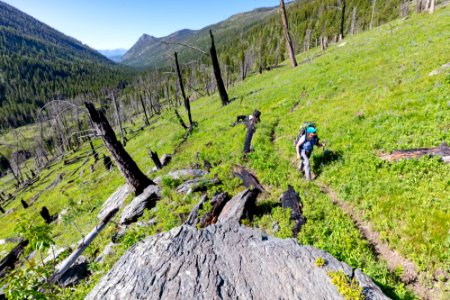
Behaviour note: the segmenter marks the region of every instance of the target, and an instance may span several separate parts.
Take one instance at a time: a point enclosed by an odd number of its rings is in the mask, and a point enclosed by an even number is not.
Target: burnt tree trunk
[[[151,151],[151,148],[148,152],[157,169],[159,170],[163,167],[161,162],[158,156],[157,152],[155,152]]]
[[[190,108],[190,103],[185,93],[184,87],[181,74],[179,65],[178,60],[177,53],[175,52],[174,54],[176,66],[176,68],[179,84],[184,101],[184,104],[188,114],[189,123],[191,128],[193,125]]]
[[[24,209],[27,209],[29,207],[28,203],[25,203],[27,202],[22,199],[21,200],[21,203]]]
[[[145,118],[145,125],[149,126],[147,125],[149,125],[149,121],[146,109],[143,98],[143,95],[141,95],[140,98],[140,102],[142,106],[144,112]]]
[[[283,193],[281,197],[282,208],[290,208],[290,219],[295,222],[295,224],[292,230],[294,238],[295,236],[296,238],[301,228],[306,222],[306,218],[302,214],[302,207],[301,200],[299,194],[291,187],[293,186],[288,185],[288,190]]]
[[[253,174],[241,166],[237,165],[235,169],[232,172],[234,175],[242,180],[244,186],[249,189],[253,189],[257,190],[262,193],[262,192],[266,192],[265,191],[264,187],[260,184],[259,179]]]
[[[297,62],[296,60],[292,42],[289,31],[289,27],[285,8],[284,0],[280,0],[280,10],[282,22],[284,30],[286,43],[286,47],[288,52],[292,68],[297,66]]]
[[[84,102],[88,110],[97,134],[101,136],[106,148],[110,153],[113,159],[132,190],[134,191],[135,195],[139,195],[146,187],[155,183],[145,176],[134,161],[126,151],[121,143],[117,139],[114,132],[106,118],[102,112],[96,110],[93,104],[89,102]]]
[[[214,73],[216,81],[218,91],[221,99],[222,105],[223,106],[227,105],[229,102],[228,94],[227,93],[222,79],[219,62],[218,59],[214,41],[214,37],[211,30],[210,31],[211,42],[210,53],[211,59]]]
[[[114,91],[112,94],[112,97],[116,113],[116,116],[118,121],[122,143],[125,147],[127,141],[125,136],[124,133],[120,116],[119,108],[117,102]]]
[[[244,143],[243,155],[247,155],[246,154],[251,152],[252,151],[251,146],[251,142],[255,131],[255,127],[252,125],[248,125],[247,128],[246,135]]]
[[[91,139],[89,136],[87,136],[90,147],[91,148],[91,152],[95,162],[98,161],[99,157],[99,154],[96,152]]]
[[[28,244],[28,240],[23,240],[12,250],[9,252],[7,256],[0,261],[0,278],[4,277],[10,269],[14,269],[15,265],[19,259],[20,255],[23,253],[25,248]]]
[[[344,30],[345,20],[346,4],[346,0],[342,0],[341,14],[340,27],[340,33],[339,40],[344,39]]]

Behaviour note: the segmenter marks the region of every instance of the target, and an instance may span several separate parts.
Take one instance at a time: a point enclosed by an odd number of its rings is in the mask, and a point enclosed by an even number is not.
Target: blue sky
[[[157,37],[164,36],[183,28],[198,29],[223,20],[236,13],[247,11],[259,7],[275,6],[279,4],[279,0],[161,0],[157,1],[152,0],[28,0],[2,0],[54,28],[96,49],[130,48],[144,32]]]

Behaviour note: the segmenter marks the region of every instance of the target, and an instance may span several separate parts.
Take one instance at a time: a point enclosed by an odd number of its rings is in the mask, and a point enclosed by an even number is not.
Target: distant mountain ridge
[[[221,36],[228,35],[252,28],[255,24],[259,24],[263,23],[265,19],[273,13],[277,11],[277,7],[259,8],[248,12],[240,13],[233,15],[227,19],[218,23],[205,27],[199,30],[182,29],[164,37],[158,38],[148,34],[143,34],[138,40],[122,57],[122,63],[134,67],[163,67],[168,65],[167,56],[172,54],[176,51],[181,51],[187,48],[182,46],[170,43],[180,43],[187,44],[199,47],[204,47],[208,45],[209,35],[209,29],[213,30],[218,36],[219,41]],[[186,55],[189,57],[195,57],[195,55]]]
[[[77,40],[62,33],[9,5],[0,0],[0,127],[13,127],[32,122],[37,107],[41,106],[51,99],[72,97],[78,94],[91,92],[93,86],[101,86],[113,78],[100,75],[117,70],[118,66],[95,50]]]
[[[115,62],[119,62],[122,60],[122,56],[127,52],[127,49],[123,48],[118,48],[116,49],[98,49],[97,51],[106,57]]]

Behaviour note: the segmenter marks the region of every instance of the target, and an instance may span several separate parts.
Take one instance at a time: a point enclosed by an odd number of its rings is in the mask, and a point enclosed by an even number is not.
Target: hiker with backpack
[[[253,135],[256,130],[256,126],[255,125],[260,122],[261,111],[260,113],[256,108],[252,114],[248,116],[242,115],[237,116],[236,120],[233,124],[229,125],[233,127],[236,125],[242,123],[246,126],[247,130],[245,139],[244,144],[243,154],[243,158],[245,158],[247,154],[253,151],[253,148],[251,144],[252,139]]]
[[[315,123],[305,123],[302,127],[299,134],[297,138],[294,142],[295,148],[296,148],[297,158],[301,160],[299,167],[299,171],[304,171],[306,179],[309,181],[311,180],[311,176],[310,165],[309,159],[312,153],[314,146],[324,147],[325,145],[319,142],[319,139],[317,135]]]

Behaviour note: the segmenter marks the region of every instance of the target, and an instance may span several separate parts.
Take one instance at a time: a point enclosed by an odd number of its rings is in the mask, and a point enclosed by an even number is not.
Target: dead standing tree
[[[214,41],[214,37],[211,30],[208,32],[210,33],[211,41],[210,54],[214,72],[215,77],[217,86],[221,100],[222,104],[222,106],[226,106],[229,102],[228,95],[225,88],[222,78],[218,59]]]
[[[106,148],[110,153],[115,163],[126,180],[131,189],[134,191],[135,195],[140,195],[147,186],[156,184],[154,182],[145,176],[134,161],[126,151],[123,146],[118,140],[108,121],[102,112],[96,110],[93,104],[89,102],[85,102],[85,105],[88,110],[95,130],[97,135],[101,136]]]
[[[217,52],[215,46],[214,37],[210,29],[211,45],[210,50],[210,54],[209,54],[202,50],[192,46],[185,44],[177,42],[173,43],[163,42],[165,44],[175,44],[183,46],[192,49],[210,57],[212,63],[214,75],[216,80],[216,84],[218,89],[222,104],[222,106],[229,104],[229,100],[227,92],[221,74],[219,61],[217,56]],[[206,90],[209,96],[208,88]],[[180,76],[177,77],[181,78]]]
[[[286,43],[286,47],[288,52],[292,68],[297,66],[297,62],[296,60],[292,42],[289,31],[289,27],[285,8],[284,0],[280,0],[280,9],[281,17],[285,34]]]
[[[345,20],[346,4],[346,0],[341,0],[341,9],[340,7],[341,12],[340,29],[340,33],[339,40],[345,39],[344,38],[344,30]]]
[[[123,128],[121,120],[119,108],[116,97],[115,92],[112,92],[111,96],[112,98],[116,114],[116,116],[118,123],[120,131],[120,134],[122,142],[122,143],[125,147],[126,145],[127,140],[124,134]]]
[[[194,127],[193,126],[193,123],[190,108],[190,103],[185,93],[183,82],[179,65],[177,52],[175,52],[174,55],[176,67],[177,74],[179,85],[184,102],[185,107],[188,114],[189,124],[190,122],[190,128]],[[177,116],[181,121],[180,121],[183,127],[184,122],[182,122],[182,120],[178,113],[179,112],[176,112]]]

